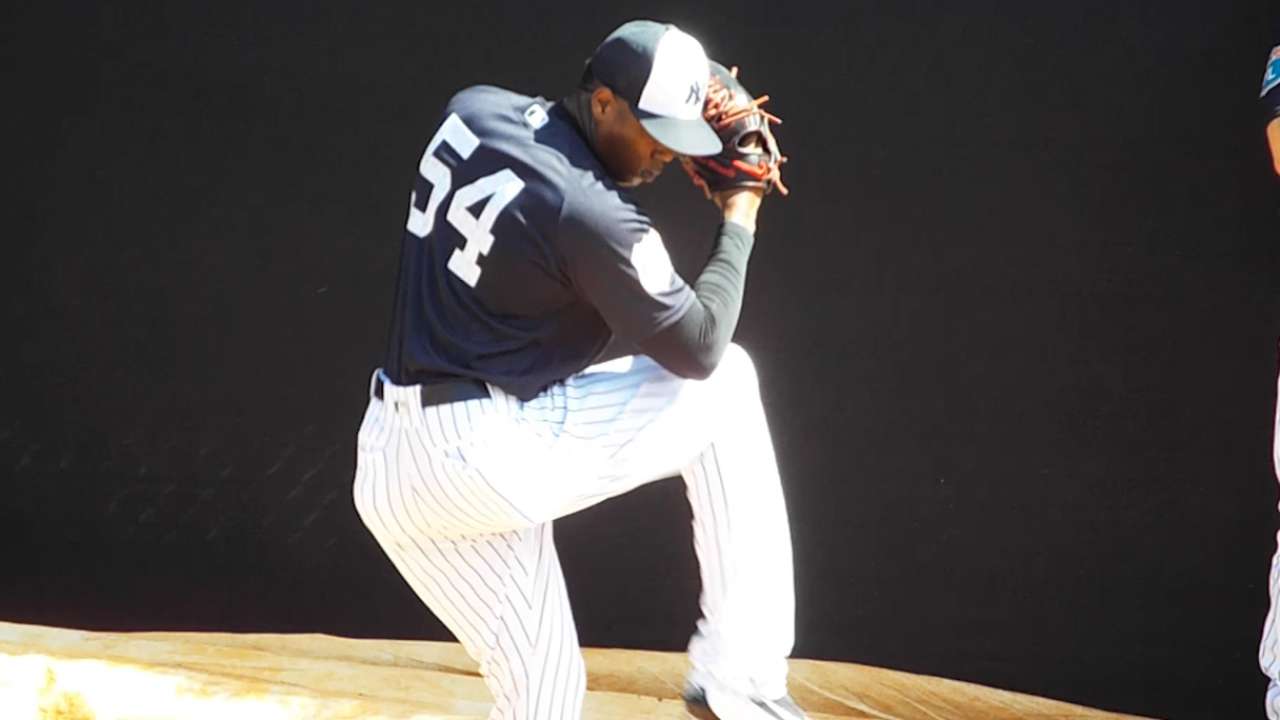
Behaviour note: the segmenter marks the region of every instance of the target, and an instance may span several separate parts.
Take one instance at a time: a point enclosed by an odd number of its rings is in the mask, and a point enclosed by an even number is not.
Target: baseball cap
[[[708,59],[699,41],[670,24],[646,20],[632,20],[618,27],[597,47],[588,62],[592,76],[628,103],[641,124],[656,140],[677,153],[695,156],[716,155],[723,149],[719,137],[703,118],[703,108],[710,73]]]

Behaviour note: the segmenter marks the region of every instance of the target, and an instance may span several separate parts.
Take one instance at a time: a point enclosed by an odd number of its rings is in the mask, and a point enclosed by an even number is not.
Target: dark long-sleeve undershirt
[[[720,226],[715,246],[705,267],[693,284],[696,300],[676,323],[639,344],[639,351],[649,356],[671,372],[686,378],[705,379],[714,370],[729,344],[737,325],[743,300],[747,265],[755,238],[749,230],[733,222],[725,222]]]

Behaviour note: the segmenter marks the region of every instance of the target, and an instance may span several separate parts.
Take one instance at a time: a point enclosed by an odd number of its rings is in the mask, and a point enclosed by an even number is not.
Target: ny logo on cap
[[[690,85],[689,94],[685,100],[686,104],[701,104],[703,99],[702,96],[702,87],[696,80]]]

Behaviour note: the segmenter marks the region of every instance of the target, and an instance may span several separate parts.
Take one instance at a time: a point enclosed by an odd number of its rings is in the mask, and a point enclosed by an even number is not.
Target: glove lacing
[[[789,191],[781,180],[780,166],[788,160],[787,156],[782,156],[776,140],[768,128],[768,124],[781,124],[783,120],[760,107],[771,98],[767,94],[736,107],[733,92],[712,74],[707,90],[704,117],[715,130],[719,131],[745,117],[758,113],[765,119],[760,132],[766,151],[773,162],[760,161],[756,166],[739,159],[731,160],[734,167],[756,179],[765,183],[765,187],[776,186],[780,193],[787,195]],[[710,158],[698,158],[699,164],[727,177],[734,177],[735,171]],[[686,166],[686,172],[694,183],[710,198],[711,193],[706,181]],[[730,75],[737,78],[738,67],[730,67]]]

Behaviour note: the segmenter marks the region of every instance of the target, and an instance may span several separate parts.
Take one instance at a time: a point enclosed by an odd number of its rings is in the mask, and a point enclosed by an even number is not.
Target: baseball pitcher
[[[633,20],[616,29],[593,52],[577,89],[556,103],[485,85],[464,89],[448,101],[418,164],[409,200],[385,365],[371,377],[368,406],[359,430],[353,497],[361,519],[414,592],[474,657],[494,698],[491,720],[579,719],[585,692],[585,670],[551,528],[554,520],[652,481],[679,474],[686,486],[701,577],[701,618],[688,647],[691,664],[684,700],[690,713],[705,720],[804,719],[787,692],[787,659],[793,645],[794,607],[791,545],[783,491],[752,361],[730,338],[737,324],[761,198],[774,188],[785,194],[779,171],[782,161],[768,115],[729,70],[708,60],[699,41],[670,24]],[[677,157],[721,214],[711,258],[690,286],[674,271],[662,238],[629,189],[653,180]],[[607,348],[620,345],[636,353],[601,363]]]

